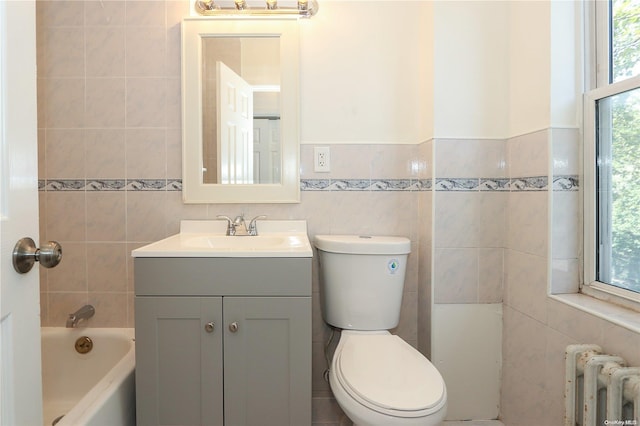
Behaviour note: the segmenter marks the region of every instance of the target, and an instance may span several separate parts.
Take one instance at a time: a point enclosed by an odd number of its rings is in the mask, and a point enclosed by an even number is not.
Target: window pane
[[[597,104],[598,117],[597,154],[597,192],[598,233],[597,280],[605,283],[635,291],[640,293],[640,88],[602,99]]]
[[[612,27],[611,54],[611,82],[619,81],[632,76],[640,74],[640,0],[612,0],[610,4],[611,10]]]

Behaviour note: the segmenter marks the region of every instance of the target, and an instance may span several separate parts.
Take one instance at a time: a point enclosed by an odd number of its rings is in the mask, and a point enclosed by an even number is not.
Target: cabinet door
[[[225,417],[227,425],[294,426],[311,425],[311,297],[224,297],[225,342],[224,347],[225,377]]]
[[[135,297],[136,354],[136,379],[137,425],[223,425],[222,299],[218,297],[195,298],[191,297]],[[213,331],[206,325],[211,322],[215,325]]]

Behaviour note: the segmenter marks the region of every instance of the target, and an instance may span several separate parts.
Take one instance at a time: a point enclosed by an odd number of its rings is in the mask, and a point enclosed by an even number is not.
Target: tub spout
[[[85,305],[75,312],[70,314],[67,319],[66,326],[68,328],[75,328],[80,321],[84,319],[85,320],[91,318],[95,313],[95,308],[91,305]]]

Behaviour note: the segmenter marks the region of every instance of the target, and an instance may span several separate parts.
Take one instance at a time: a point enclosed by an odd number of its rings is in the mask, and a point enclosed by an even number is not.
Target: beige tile
[[[165,12],[164,1],[151,0],[147,1],[126,1],[126,24],[129,26],[138,26],[149,27],[151,26],[164,27],[166,14]]]
[[[85,158],[84,131],[81,129],[48,129],[45,136],[46,176],[49,179],[85,179]]]
[[[127,178],[132,179],[144,178],[151,179],[166,179],[166,148],[165,131],[162,129],[126,129],[126,174]]]
[[[88,241],[115,241],[122,242],[126,240],[125,226],[126,216],[126,196],[124,191],[88,191],[86,194],[87,206],[87,233],[86,237]]]
[[[597,343],[604,342],[606,325],[604,321],[583,311],[572,307],[552,299],[547,299],[547,323],[549,327],[576,340],[576,343]],[[510,347],[513,342],[509,342]]]
[[[417,173],[412,166],[412,160],[415,156],[417,149],[417,145],[388,145],[381,144],[371,146],[371,175],[372,179],[382,178],[393,179],[398,179],[415,177]]]
[[[127,241],[132,242],[151,242],[167,237],[166,225],[165,191],[128,191],[127,196]]]
[[[89,0],[84,2],[86,15],[85,22],[88,27],[99,26],[122,26],[125,22],[125,8],[126,2],[117,0],[111,1]]]
[[[554,175],[576,175],[580,173],[581,167],[581,163],[579,151],[580,147],[580,134],[579,129],[568,129],[552,129],[551,133],[552,143],[552,151],[553,155],[552,160]]]
[[[506,290],[505,300],[509,305],[522,312],[540,321],[546,321],[547,315],[547,279],[546,258],[514,250],[505,250],[505,268],[506,272],[504,285]]]
[[[371,179],[372,145],[367,144],[357,145],[341,145],[337,144],[330,147],[331,175],[339,179]],[[319,173],[315,175],[321,179],[324,175]]]
[[[186,5],[187,10],[189,5],[185,2],[175,2],[167,1],[167,24],[168,26],[166,34],[166,73],[167,77],[180,77],[181,73],[181,25],[180,21],[182,17],[188,15],[189,11],[184,11]],[[181,14],[179,19],[171,19],[170,15]],[[174,12],[173,10],[176,3],[178,6],[179,12]]]
[[[86,177],[89,179],[121,179],[125,177],[125,129],[84,129],[85,138],[86,160]]]
[[[48,292],[85,292],[87,289],[87,275],[86,264],[87,260],[86,251],[86,245],[83,243],[74,243],[61,241],[63,257],[59,265],[47,271]]]
[[[182,136],[181,129],[166,129],[166,144],[167,156],[166,173],[168,179],[182,178]]]
[[[45,26],[56,27],[62,26],[66,27],[71,26],[82,26],[84,22],[84,12],[85,2],[77,1],[37,1],[36,6],[38,17],[38,22],[43,23]]]
[[[86,81],[85,125],[92,128],[122,128],[125,124],[125,78],[88,78]]]
[[[516,250],[533,254],[540,256],[546,256],[548,251],[548,233],[547,229],[548,223],[548,195],[546,191],[537,191],[533,192],[513,192],[509,194],[509,198],[507,206],[507,216],[506,221],[507,225],[506,242],[508,247]]]
[[[87,260],[88,292],[126,292],[127,288],[127,247],[125,243],[87,243]]]
[[[165,127],[165,113],[166,91],[164,78],[127,78],[126,87],[126,123],[127,127]]]
[[[49,77],[84,77],[85,73],[84,48],[84,29],[81,27],[50,27],[44,30],[43,50],[45,48],[44,66],[41,75]]]
[[[436,141],[436,154],[435,165],[437,177],[461,178],[500,177],[507,176],[505,144],[503,140],[446,139]],[[482,157],[482,161],[477,160]]]
[[[86,236],[86,218],[85,195],[83,191],[55,191],[46,193],[47,202],[46,231],[48,238],[59,241],[84,241]]]
[[[180,128],[182,120],[182,109],[181,84],[181,78],[166,78],[166,126],[169,128]]]
[[[436,225],[434,228],[434,246],[438,248],[448,248],[479,247],[479,238],[478,236],[480,224],[477,219],[480,209],[479,203],[480,197],[480,193],[456,192],[440,192],[436,191],[433,198],[434,208],[434,215],[433,220]]]
[[[47,105],[48,100],[47,95],[48,91],[47,87],[51,84],[47,79],[43,77],[38,72],[37,87],[37,116],[38,128],[45,128],[48,122],[47,117]]]
[[[135,26],[126,28],[126,75],[129,77],[164,77],[166,74],[166,68],[165,64],[166,58],[166,30],[163,23],[163,27],[141,27]]]
[[[478,256],[477,249],[469,248],[454,248],[450,249],[436,249],[434,253],[434,297],[435,303],[476,303],[478,299]]]
[[[501,303],[503,299],[504,263],[504,249],[500,248],[484,248],[478,250],[478,303]]]
[[[88,295],[88,302],[95,307],[96,312],[93,318],[89,319],[91,327],[126,327],[128,322],[127,317],[127,293],[114,293],[90,292]]]
[[[548,140],[549,136],[547,130],[543,130],[509,139],[506,144],[507,158],[507,162],[509,169],[509,176],[514,177],[521,177],[540,176],[548,174]]]
[[[46,104],[45,110],[46,126],[50,128],[79,128],[83,126],[84,122],[85,92],[85,82],[83,78],[50,78],[39,80],[44,85]]]
[[[87,77],[125,77],[125,37],[124,28],[119,26],[105,26],[103,27],[88,27],[86,33],[86,73]]]
[[[477,196],[478,201],[476,217],[473,219],[477,225],[477,247],[490,247],[495,248],[500,247],[504,247],[506,230],[505,224],[507,215],[506,210],[509,199],[508,193],[504,192],[488,192],[481,191]]]
[[[576,191],[554,191],[552,197],[553,202],[552,207],[553,211],[552,224],[552,252],[553,258],[559,259],[578,258],[580,249],[581,222],[582,208],[580,194]]]

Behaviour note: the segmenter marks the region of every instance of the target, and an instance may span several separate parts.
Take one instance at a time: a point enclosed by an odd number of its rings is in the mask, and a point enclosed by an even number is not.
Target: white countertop
[[[306,220],[265,220],[257,221],[258,236],[226,236],[227,220],[186,220],[181,222],[180,233],[131,251],[133,257],[243,257],[312,257],[312,249],[307,234]]]

